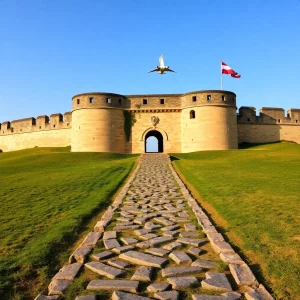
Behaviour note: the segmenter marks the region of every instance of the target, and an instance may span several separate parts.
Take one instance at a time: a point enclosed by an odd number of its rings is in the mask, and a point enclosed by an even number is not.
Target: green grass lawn
[[[1,201],[0,220],[0,299],[29,299],[36,296],[36,291],[45,285],[61,264],[70,254],[70,248],[77,240],[82,232],[91,228],[90,220],[105,209],[112,202],[112,197],[134,166],[137,156],[106,153],[70,153],[70,148],[40,148],[4,153],[0,153],[0,197]]]
[[[300,299],[300,210],[300,145],[289,143],[275,143],[277,144],[261,145],[242,150],[197,152],[186,154],[173,154],[173,163],[189,184],[188,185],[195,196],[215,221],[220,225],[219,229],[232,241],[237,250],[241,249],[243,257],[249,262],[258,279],[268,286],[276,299]]]

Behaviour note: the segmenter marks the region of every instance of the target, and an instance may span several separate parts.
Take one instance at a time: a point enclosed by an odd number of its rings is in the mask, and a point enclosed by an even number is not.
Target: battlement
[[[183,94],[155,94],[133,95],[124,95],[102,92],[94,92],[75,95],[72,99],[72,111],[83,109],[99,109],[97,108],[107,109],[111,108],[118,109],[123,109],[135,111],[140,110],[148,111],[150,109],[158,111],[173,109],[179,110],[190,107],[205,106],[227,106],[236,107],[236,96],[233,92],[221,90],[203,90],[199,91],[190,92]]]
[[[239,108],[239,112],[237,116],[237,124],[264,124],[268,125],[273,124],[283,124],[296,125],[300,125],[300,109],[296,109],[292,108],[287,111],[287,114],[285,114],[285,110],[282,108],[266,107],[262,107],[259,111],[259,116],[256,115],[256,108],[252,107],[247,107],[243,106]]]
[[[59,113],[53,114],[49,117],[45,115],[39,116],[36,118],[32,117],[10,121],[6,121],[0,124],[0,135],[16,134],[41,131],[48,130],[54,130],[67,128],[71,128],[72,124],[72,116],[71,112],[67,112],[63,115]]]

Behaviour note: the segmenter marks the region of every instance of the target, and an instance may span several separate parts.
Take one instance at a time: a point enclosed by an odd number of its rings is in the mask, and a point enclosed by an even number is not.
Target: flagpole
[[[222,76],[222,59],[221,61],[221,65],[220,63],[221,67],[221,91],[223,89]]]

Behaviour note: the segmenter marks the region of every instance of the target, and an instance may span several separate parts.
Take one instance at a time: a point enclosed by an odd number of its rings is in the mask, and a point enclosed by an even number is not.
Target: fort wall
[[[289,109],[286,114],[283,108],[262,107],[257,115],[255,107],[241,107],[236,114],[236,95],[230,91],[216,90],[203,90],[180,94],[123,95],[111,93],[86,93],[75,95],[72,99],[72,112],[67,112],[63,115],[59,113],[53,114],[49,117],[45,115],[0,123],[0,150],[9,151],[35,147],[71,146],[71,151],[78,152],[106,152],[129,153],[145,153],[146,140],[150,135],[160,139],[161,151],[168,152],[188,152],[206,150],[217,150],[236,149],[241,142],[259,143],[274,142],[284,140],[300,143],[300,109]]]
[[[0,124],[0,149],[3,151],[10,151],[36,147],[63,147],[71,144],[71,139],[72,117],[71,112],[66,112],[64,115],[60,114],[52,114],[50,117],[46,116],[41,116],[22,119],[9,122],[7,121]]]
[[[285,116],[285,110],[281,108],[268,108],[264,107],[259,110],[259,115],[256,115],[256,109],[253,107],[240,107],[238,117],[237,115],[238,131],[238,139],[239,143],[243,142],[256,143],[264,143],[282,141],[292,141],[300,144],[300,109],[289,109]]]

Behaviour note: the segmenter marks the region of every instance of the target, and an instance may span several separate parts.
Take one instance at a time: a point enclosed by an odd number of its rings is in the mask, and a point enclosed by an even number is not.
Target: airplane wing
[[[152,70],[147,73],[159,71],[159,68],[156,68]]]
[[[175,73],[177,72],[170,69],[166,69],[165,71],[175,72]]]
[[[165,66],[164,65],[164,55],[161,55],[159,58],[159,62],[161,67]]]

